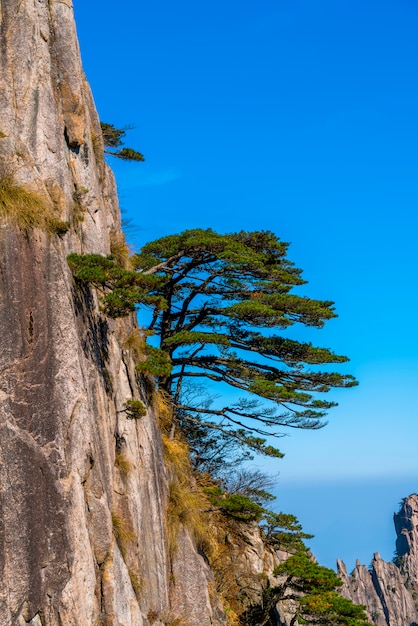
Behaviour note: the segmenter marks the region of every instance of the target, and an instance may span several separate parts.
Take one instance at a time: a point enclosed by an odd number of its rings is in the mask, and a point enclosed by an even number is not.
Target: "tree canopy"
[[[321,365],[345,363],[347,357],[335,354],[331,350],[286,337],[285,332],[295,324],[321,328],[326,321],[336,316],[332,302],[309,298],[294,292],[305,283],[298,268],[287,258],[288,245],[270,232],[262,231],[219,234],[211,230],[195,229],[149,242],[132,259],[132,271],[119,268],[112,258],[71,256],[70,264],[79,279],[92,281],[105,288],[104,303],[108,314],[118,316],[142,306],[151,311],[148,327],[158,338],[158,346],[147,345],[147,358],[138,364],[138,369],[156,375],[159,387],[170,395],[174,409],[174,425],[186,429],[192,425],[216,431],[265,454],[281,456],[275,448],[265,445],[265,436],[281,436],[283,427],[317,429],[323,425],[322,417],[336,404],[319,396],[331,389],[350,387],[357,384],[351,375],[320,370]],[[243,397],[226,403],[188,401],[190,384],[205,384],[211,389],[223,384],[242,392]]]
[[[290,622],[290,626],[301,624],[328,626],[372,626],[368,619],[363,606],[354,604],[351,600],[345,598],[337,592],[343,583],[334,571],[318,564],[300,540],[299,545],[295,543],[296,551],[292,554],[273,571],[279,582],[275,585],[266,584],[261,602],[249,607],[244,615],[246,625],[251,626],[272,626],[277,623],[276,614],[276,604],[281,601],[292,602],[292,609],[293,616]],[[296,519],[291,516],[283,516],[291,518],[293,527],[301,528]],[[287,528],[285,524],[281,535],[286,536]]]
[[[127,128],[120,129],[111,124],[103,122],[100,122],[105,149],[106,154],[123,160],[138,161],[140,162],[145,160],[143,155],[139,152],[131,148],[123,146],[124,141],[123,140],[126,134]]]
[[[160,348],[168,357],[172,366],[171,373],[159,376],[159,383],[172,397],[179,423],[196,420],[240,437],[250,428],[254,435],[281,435],[281,427],[317,429],[322,425],[321,419],[334,403],[318,398],[317,393],[327,392],[334,387],[349,387],[357,384],[352,376],[320,371],[317,365],[346,362],[348,358],[334,354],[331,350],[283,337],[283,332],[296,323],[320,328],[335,315],[332,302],[316,300],[298,295],[291,291],[305,283],[299,270],[287,258],[288,245],[270,232],[241,232],[224,235],[208,230],[193,230],[148,243],[135,258],[136,271],[156,273],[162,280],[152,289],[152,295],[162,300],[153,309],[153,316],[149,328],[155,331],[159,339]],[[243,398],[221,407],[214,405],[199,406],[185,402],[184,382],[202,380],[228,384],[246,394]]]
[[[363,606],[354,604],[349,600],[338,594],[336,590],[344,584],[333,570],[317,564],[307,551],[298,551],[277,567],[275,571],[276,575],[286,575],[284,586],[286,590],[285,597],[295,600],[298,608],[291,624],[303,623],[308,624],[319,624],[323,626],[361,626],[369,623]]]

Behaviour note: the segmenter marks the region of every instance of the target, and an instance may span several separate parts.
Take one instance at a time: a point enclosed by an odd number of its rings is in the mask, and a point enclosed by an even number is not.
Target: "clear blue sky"
[[[74,1],[84,66],[102,120],[120,126],[134,124],[127,143],[145,154],[145,164],[111,163],[117,175],[122,209],[137,227],[136,244],[191,227],[209,227],[221,231],[269,229],[291,243],[289,256],[304,272],[307,296],[335,300],[339,317],[324,330],[309,333],[310,340],[351,357],[347,370],[359,379],[360,387],[333,394],[340,406],[331,412],[329,426],[318,432],[293,432],[279,443],[287,457],[270,468],[280,474],[277,491],[279,508],[298,515],[306,530],[316,535],[312,548],[322,563],[333,566],[337,556],[343,558],[351,568],[357,556],[368,565],[374,550],[391,559],[395,540],[391,517],[402,497],[418,490],[417,422],[418,340],[417,326],[418,90],[418,6],[415,0],[198,0],[159,0],[116,3],[106,0]]]

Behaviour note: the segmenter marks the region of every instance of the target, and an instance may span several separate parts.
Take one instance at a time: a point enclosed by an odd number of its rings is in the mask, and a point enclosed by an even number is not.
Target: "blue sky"
[[[277,491],[279,508],[298,515],[306,530],[317,535],[312,546],[320,561],[333,567],[336,557],[346,559],[349,569],[357,556],[367,564],[376,550],[390,560],[395,540],[391,517],[402,497],[418,490],[416,445],[418,432],[416,389],[418,380],[417,281],[418,264],[416,246],[418,191],[418,6],[414,0],[252,0],[189,0],[115,3],[105,0],[74,1],[84,67],[102,120],[119,126],[134,125],[127,143],[145,154],[145,164],[111,163],[117,175],[122,209],[137,229],[130,234],[138,246],[154,238],[195,226],[224,231],[269,229],[291,244],[289,256],[304,272],[307,296],[334,300],[339,317],[322,330],[300,335],[352,359],[345,370],[358,378],[360,387],[332,394],[341,405],[331,411],[327,428],[317,432],[294,431],[279,443],[287,457],[268,468],[280,473]]]

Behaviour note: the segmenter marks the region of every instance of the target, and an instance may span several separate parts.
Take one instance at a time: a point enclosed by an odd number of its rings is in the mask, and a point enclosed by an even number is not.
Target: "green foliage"
[[[125,402],[125,409],[124,409],[127,419],[139,419],[147,414],[147,410],[144,404],[139,400],[134,399],[130,399]]]
[[[243,615],[246,626],[272,626],[277,623],[275,616],[275,607],[278,601],[285,599],[294,601],[294,615],[290,622],[291,626],[302,624],[329,626],[370,626],[363,608],[338,595],[338,589],[343,583],[334,571],[328,568],[318,565],[304,544],[302,539],[308,539],[313,536],[304,533],[298,520],[292,515],[265,510],[261,524],[264,531],[265,541],[275,548],[288,551],[291,555],[272,572],[280,581],[278,585],[272,586],[267,582],[261,602],[250,606]]]
[[[286,514],[282,512],[278,513],[267,511],[265,514],[262,526],[264,534],[265,542],[277,549],[285,551],[289,553],[306,550],[303,540],[310,539],[314,536],[303,532],[302,527],[295,516],[290,514]]]
[[[299,599],[300,614],[299,623],[312,624],[318,624],[322,626],[361,626],[370,625],[364,610],[363,606],[354,604],[349,600],[344,598],[334,591],[308,595]]]
[[[334,571],[328,568],[318,565],[307,552],[307,550],[297,552],[276,568],[274,572],[275,575],[286,575],[286,597],[295,600],[298,605],[297,615],[299,623],[320,624],[324,626],[362,626],[369,624],[363,606],[355,605],[350,601],[340,596],[335,590],[344,584]]]
[[[131,148],[123,147],[123,138],[125,137],[127,129],[120,129],[116,128],[111,124],[100,122],[105,147],[112,149],[104,151],[110,155],[123,160],[138,161],[144,161],[143,155],[137,151]]]
[[[145,160],[143,155],[139,152],[131,148],[124,147],[116,153],[112,153],[113,156],[115,156],[120,159],[133,161],[142,162]]]
[[[264,508],[245,495],[241,494],[226,494],[220,487],[216,486],[215,487],[205,488],[203,490],[208,496],[209,500],[213,506],[217,507],[223,514],[240,521],[246,522],[259,521],[263,516],[264,512]]]
[[[126,134],[126,130],[122,129],[118,129],[114,127],[114,125],[102,122],[100,122],[103,138],[104,144],[109,147],[114,148],[119,148],[122,144],[122,140]]]
[[[316,429],[321,427],[325,412],[335,404],[321,399],[317,393],[327,393],[331,388],[352,386],[356,384],[352,376],[320,371],[317,366],[329,363],[344,363],[347,359],[328,350],[286,338],[273,331],[284,330],[297,323],[320,328],[335,315],[331,302],[315,300],[290,293],[293,288],[304,284],[301,273],[286,257],[288,245],[269,232],[242,232],[222,235],[209,230],[195,229],[148,243],[132,261],[140,273],[153,273],[161,279],[148,295],[158,298],[154,306],[148,301],[153,313],[151,327],[160,338],[160,347],[170,357],[172,368],[170,375],[159,376],[159,385],[173,397],[176,418],[184,432],[191,423],[199,423],[235,438],[258,452],[275,456],[282,456],[276,448],[265,445],[265,436],[282,434],[275,429],[283,427]],[[207,404],[203,407],[185,400],[185,383],[190,380],[226,383],[250,395],[221,408]]]
[[[70,226],[69,222],[58,220],[56,219],[51,217],[49,220],[48,224],[48,228],[50,232],[55,234],[59,236],[60,237],[64,236],[68,231],[70,228]]]
[[[67,261],[76,279],[81,282],[89,283],[103,291],[102,301],[105,313],[111,317],[118,317],[126,315],[134,311],[138,301],[147,302],[149,298],[148,293],[159,279],[152,275],[142,275],[124,268],[118,264],[112,255],[105,257],[97,254],[81,255],[74,253],[67,256]],[[149,301],[154,304],[155,300],[152,296]]]
[[[241,232],[223,235],[207,230],[196,229],[163,238],[148,244],[130,260],[134,270],[122,269],[112,257],[70,255],[69,263],[78,279],[91,282],[104,290],[103,301],[105,312],[112,316],[125,315],[139,306],[151,311],[152,320],[149,327],[159,338],[159,348],[149,347],[146,360],[137,365],[139,370],[153,373],[158,379],[159,387],[172,397],[174,422],[186,433],[196,425],[215,430],[219,439],[230,436],[238,446],[246,446],[260,453],[278,457],[283,455],[274,447],[266,444],[266,436],[281,436],[282,427],[313,429],[321,428],[326,411],[336,404],[318,397],[334,388],[350,387],[357,384],[353,376],[320,370],[318,366],[348,361],[346,357],[335,354],[329,350],[284,337],[275,331],[283,331],[296,324],[320,328],[335,315],[332,302],[316,300],[290,292],[304,283],[300,272],[287,258],[287,245],[270,232]],[[192,380],[225,383],[245,394],[240,400],[224,406],[188,401],[185,390]],[[114,144],[121,140],[117,133],[112,140]]]
[[[147,358],[136,365],[137,370],[144,373],[149,373],[156,377],[169,376],[172,368],[170,359],[166,352],[158,348],[146,344],[144,351]]]
[[[333,570],[319,565],[315,562],[306,550],[296,552],[274,570],[274,575],[286,574],[291,580],[287,583],[294,591],[305,593],[316,593],[332,591],[336,588],[342,585],[342,581]]]

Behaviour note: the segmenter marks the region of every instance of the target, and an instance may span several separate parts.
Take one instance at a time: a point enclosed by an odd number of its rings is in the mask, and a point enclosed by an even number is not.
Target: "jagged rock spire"
[[[337,561],[338,572],[344,583],[342,594],[356,603],[365,605],[370,621],[378,626],[418,626],[418,614],[416,604],[418,581],[417,539],[418,517],[418,496],[414,494],[404,499],[399,512],[394,516],[397,539],[396,543],[397,555],[395,562],[388,563],[382,560],[379,553],[375,553],[369,569],[357,562],[353,572],[348,576],[344,562]]]

